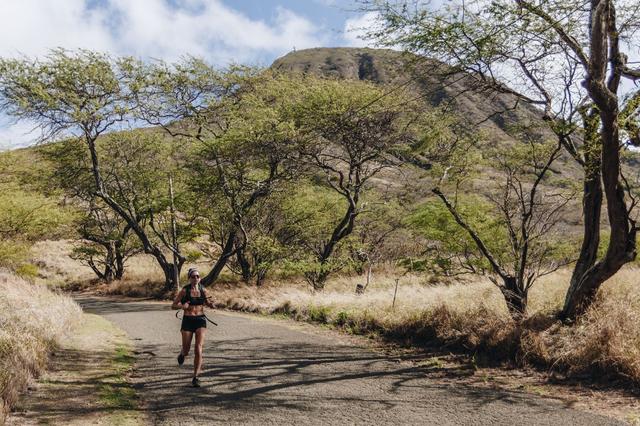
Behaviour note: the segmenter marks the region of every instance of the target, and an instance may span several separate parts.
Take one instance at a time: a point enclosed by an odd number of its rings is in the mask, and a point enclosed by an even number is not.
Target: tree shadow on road
[[[189,386],[191,367],[177,368],[173,356],[157,357],[147,370],[143,366],[139,373],[145,382],[137,387],[147,397],[149,408],[158,416],[178,416],[184,420],[197,413],[197,418],[214,422],[228,421],[239,422],[244,418],[256,419],[265,414],[290,419],[336,419],[336,413],[357,410],[373,412],[432,412],[443,400],[470,412],[488,409],[500,405],[504,411],[510,406],[524,408],[531,414],[547,415],[550,408],[550,401],[526,393],[491,389],[479,389],[469,385],[444,383],[440,380],[474,373],[466,366],[419,365],[410,357],[404,357],[402,361],[392,361],[385,355],[347,346],[328,346],[322,343],[282,342],[266,337],[220,341],[205,350],[205,368],[202,376],[203,388],[195,389]],[[166,353],[170,348],[144,347],[145,352]],[[563,410],[562,404],[554,404],[551,409]],[[415,355],[415,360],[424,359],[424,355]]]

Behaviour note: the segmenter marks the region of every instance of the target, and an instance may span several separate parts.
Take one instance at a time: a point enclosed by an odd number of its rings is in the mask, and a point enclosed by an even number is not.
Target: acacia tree
[[[178,289],[180,272],[186,260],[181,245],[197,236],[192,226],[195,220],[193,212],[193,200],[187,187],[182,169],[182,153],[160,133],[154,130],[135,130],[108,134],[100,142],[104,159],[104,184],[115,201],[124,208],[128,218],[127,223],[135,221],[145,230],[149,242],[161,248],[163,257],[157,260],[165,276],[165,291],[172,291]]]
[[[119,280],[123,278],[125,270],[125,264],[128,258],[140,252],[141,248],[132,242],[129,226],[110,209],[99,205],[93,200],[86,213],[79,223],[79,234],[83,241],[74,248],[72,256],[92,269],[98,278],[108,283],[114,280]]]
[[[294,186],[300,185],[300,180],[295,180],[287,185],[282,187],[268,199],[258,205],[254,211],[244,219],[244,228],[249,236],[247,243],[238,247],[235,259],[228,265],[231,270],[242,277],[243,281],[249,283],[252,279],[258,287],[262,285],[271,269],[277,264],[292,258],[295,253],[295,245],[298,238],[297,227],[301,224],[308,223],[309,217],[305,215],[297,215],[287,204],[288,200],[295,198]]]
[[[229,260],[245,250],[249,242],[250,234],[247,229],[247,217],[283,183],[295,178],[302,164],[298,159],[298,132],[287,116],[287,103],[296,96],[297,84],[284,77],[265,72],[260,74],[250,69],[235,69],[223,76],[202,61],[191,59],[170,67],[163,63],[156,63],[136,73],[145,76],[154,76],[149,80],[139,79],[141,88],[136,95],[141,106],[139,117],[151,124],[161,127],[173,138],[191,143],[195,155],[191,160],[191,188],[200,197],[202,222],[208,231],[210,239],[219,245],[219,254],[211,269],[202,279],[204,286],[214,283]]]
[[[292,179],[296,176],[301,165],[291,142],[293,137],[288,130],[278,129],[277,121],[266,123],[267,118],[264,114],[261,122],[257,115],[255,120],[245,117],[240,120],[236,117],[229,130],[215,139],[208,140],[198,152],[198,158],[204,162],[193,168],[191,186],[200,199],[200,214],[207,227],[210,239],[219,245],[220,254],[211,271],[205,276],[207,285],[215,282],[226,263],[234,256],[238,259],[243,276],[247,280],[258,271],[254,269],[253,273],[246,257],[247,251],[258,241],[252,241],[259,224],[256,215],[280,185]]]
[[[297,226],[309,219],[308,215],[296,216],[287,205],[288,201],[295,196],[294,190],[285,187],[299,185],[300,181],[292,181],[290,185],[279,189],[257,204],[243,216],[242,227],[248,238],[236,241],[233,254],[225,266],[233,273],[240,276],[245,283],[250,283],[253,279],[257,286],[261,286],[269,272],[275,264],[286,259],[295,251],[294,247],[300,235]],[[220,200],[224,198],[217,193],[208,192],[200,198],[199,209],[208,213],[199,217],[197,225],[208,238],[197,242],[198,247],[208,259],[215,260],[219,255],[230,232],[233,228],[233,215]]]
[[[367,7],[380,13],[382,27],[370,35],[387,42],[401,44],[410,50],[434,56],[474,79],[478,85],[513,95],[514,109],[520,101],[539,106],[543,116],[558,139],[585,170],[583,203],[584,207],[584,235],[582,248],[571,281],[562,313],[563,318],[572,319],[584,312],[591,303],[599,287],[625,264],[635,258],[636,223],[630,212],[635,203],[629,196],[620,162],[620,150],[623,145],[622,129],[633,138],[637,131],[633,117],[637,115],[639,92],[625,98],[621,91],[621,80],[640,78],[640,71],[629,66],[623,49],[632,47],[640,16],[636,3],[631,1],[593,0],[586,5],[582,2],[551,0],[536,2],[523,0],[490,2],[476,1],[455,3],[447,9],[431,10],[415,1],[366,1]],[[611,236],[604,258],[597,259],[599,241],[602,198],[606,199]],[[579,142],[581,124],[585,133],[584,144]]]
[[[141,248],[132,241],[131,229],[127,222],[95,196],[90,161],[82,141],[76,140],[46,146],[41,152],[42,157],[51,164],[51,172],[48,176],[49,182],[54,181],[57,188],[62,188],[66,196],[77,202],[81,212],[76,224],[77,233],[82,240],[73,250],[73,257],[91,268],[99,279],[109,282],[123,278],[127,258],[140,252]]]
[[[51,52],[44,61],[21,59],[0,59],[0,110],[17,118],[34,122],[42,131],[42,140],[52,140],[63,137],[65,141],[82,141],[88,153],[94,194],[125,221],[140,241],[145,253],[152,254],[165,273],[167,290],[177,285],[173,263],[165,254],[166,249],[180,256],[176,246],[162,238],[155,239],[151,236],[157,232],[150,233],[144,222],[154,210],[150,209],[137,210],[132,204],[125,204],[114,196],[104,174],[103,163],[97,145],[99,138],[108,131],[119,129],[132,119],[132,110],[135,105],[135,93],[140,87],[140,75],[132,73],[141,67],[135,60],[128,58],[113,59],[106,55],[83,50],[72,53],[59,49]],[[111,174],[112,181],[118,186],[119,176]]]
[[[158,132],[133,130],[125,132],[115,132],[101,137],[96,143],[97,151],[101,161],[101,171],[104,187],[114,202],[121,206],[126,216],[116,212],[95,195],[90,158],[81,141],[70,141],[52,145],[47,155],[54,166],[53,176],[59,185],[85,209],[86,217],[80,224],[79,232],[83,239],[93,242],[92,247],[80,247],[78,254],[87,261],[96,256],[95,243],[103,246],[102,253],[114,261],[135,253],[124,253],[142,245],[126,243],[131,233],[131,223],[136,221],[146,234],[148,241],[163,248],[161,261],[157,262],[165,275],[165,291],[172,291],[176,285],[181,268],[185,260],[180,248],[181,243],[191,239],[194,235],[190,230],[193,219],[187,214],[190,200],[185,191],[179,171],[178,156],[167,141]],[[173,200],[170,193],[169,175],[175,176]],[[174,215],[170,212],[172,200],[183,213]],[[176,258],[173,262],[165,253],[168,248]],[[174,236],[172,225],[172,218],[176,224],[176,231]],[[110,208],[111,212],[104,211],[104,207]]]
[[[391,95],[385,92],[383,88],[362,82],[345,82],[307,79],[302,90],[301,102],[293,107],[296,124],[307,137],[300,150],[303,159],[325,178],[325,184],[341,197],[344,203],[338,220],[323,240],[313,248],[315,256],[315,265],[305,272],[306,279],[317,291],[322,289],[328,276],[336,267],[330,260],[338,245],[353,232],[357,219],[367,208],[361,200],[371,180],[383,170],[396,164],[392,151],[415,142],[418,138],[417,125],[426,123],[426,115],[401,92]]]
[[[559,190],[553,191],[543,186],[550,169],[562,149],[560,145],[548,145],[530,140],[524,145],[504,152],[499,150],[484,152],[484,158],[501,172],[504,180],[499,182],[494,193],[490,193],[487,197],[493,206],[492,213],[497,219],[496,226],[492,227],[493,236],[483,235],[458,211],[457,207],[437,186],[432,192],[440,198],[459,226],[463,228],[476,246],[484,261],[476,263],[465,253],[461,253],[461,262],[467,270],[486,275],[502,292],[512,318],[517,321],[521,320],[526,312],[529,291],[539,277],[546,275],[573,261],[561,248],[560,239],[553,235],[567,204],[573,197],[573,193]],[[486,243],[489,236],[495,244]],[[501,234],[497,239],[495,233]]]

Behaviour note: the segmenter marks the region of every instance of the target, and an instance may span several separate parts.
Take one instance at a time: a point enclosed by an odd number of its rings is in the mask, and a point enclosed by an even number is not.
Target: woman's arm
[[[204,305],[212,309],[215,308],[214,302],[212,297],[207,295],[203,287],[202,290],[202,296],[203,296],[205,300]]]
[[[187,308],[189,304],[188,302],[183,305],[182,305],[181,301],[183,298],[185,294],[185,289],[183,288],[176,296],[172,303],[171,307],[173,310],[184,309],[186,306]]]
[[[206,306],[210,308],[214,309],[215,307],[214,301],[212,297],[207,297],[205,303]]]

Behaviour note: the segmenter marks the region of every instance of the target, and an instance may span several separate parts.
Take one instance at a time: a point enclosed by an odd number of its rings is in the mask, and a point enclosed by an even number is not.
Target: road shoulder
[[[430,378],[435,382],[449,386],[466,386],[480,391],[517,392],[555,401],[566,407],[616,419],[632,425],[640,425],[640,400],[636,391],[628,391],[622,386],[614,384],[610,385],[595,382],[588,377],[581,381],[571,381],[551,373],[530,368],[509,368],[505,366],[488,367],[476,365],[473,358],[463,354],[455,354],[439,348],[421,348],[413,346],[403,346],[397,342],[385,341],[375,336],[368,336],[348,333],[343,329],[329,325],[295,320],[289,316],[241,312],[230,310],[221,310],[226,315],[248,318],[258,321],[269,322],[294,330],[326,337],[338,344],[361,346],[405,365],[414,367],[431,366],[441,373],[431,373]]]
[[[51,356],[48,371],[29,387],[7,419],[7,425],[54,424],[79,425],[137,425],[147,423],[134,389],[128,382],[127,378],[133,367],[132,345],[124,332],[105,319],[97,315],[84,313],[81,321]]]

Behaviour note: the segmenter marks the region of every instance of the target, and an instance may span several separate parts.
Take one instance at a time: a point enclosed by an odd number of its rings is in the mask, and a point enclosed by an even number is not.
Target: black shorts
[[[194,332],[200,328],[206,328],[207,324],[206,325],[206,320],[204,316],[188,316],[186,315],[182,317],[181,331],[187,331]]]

